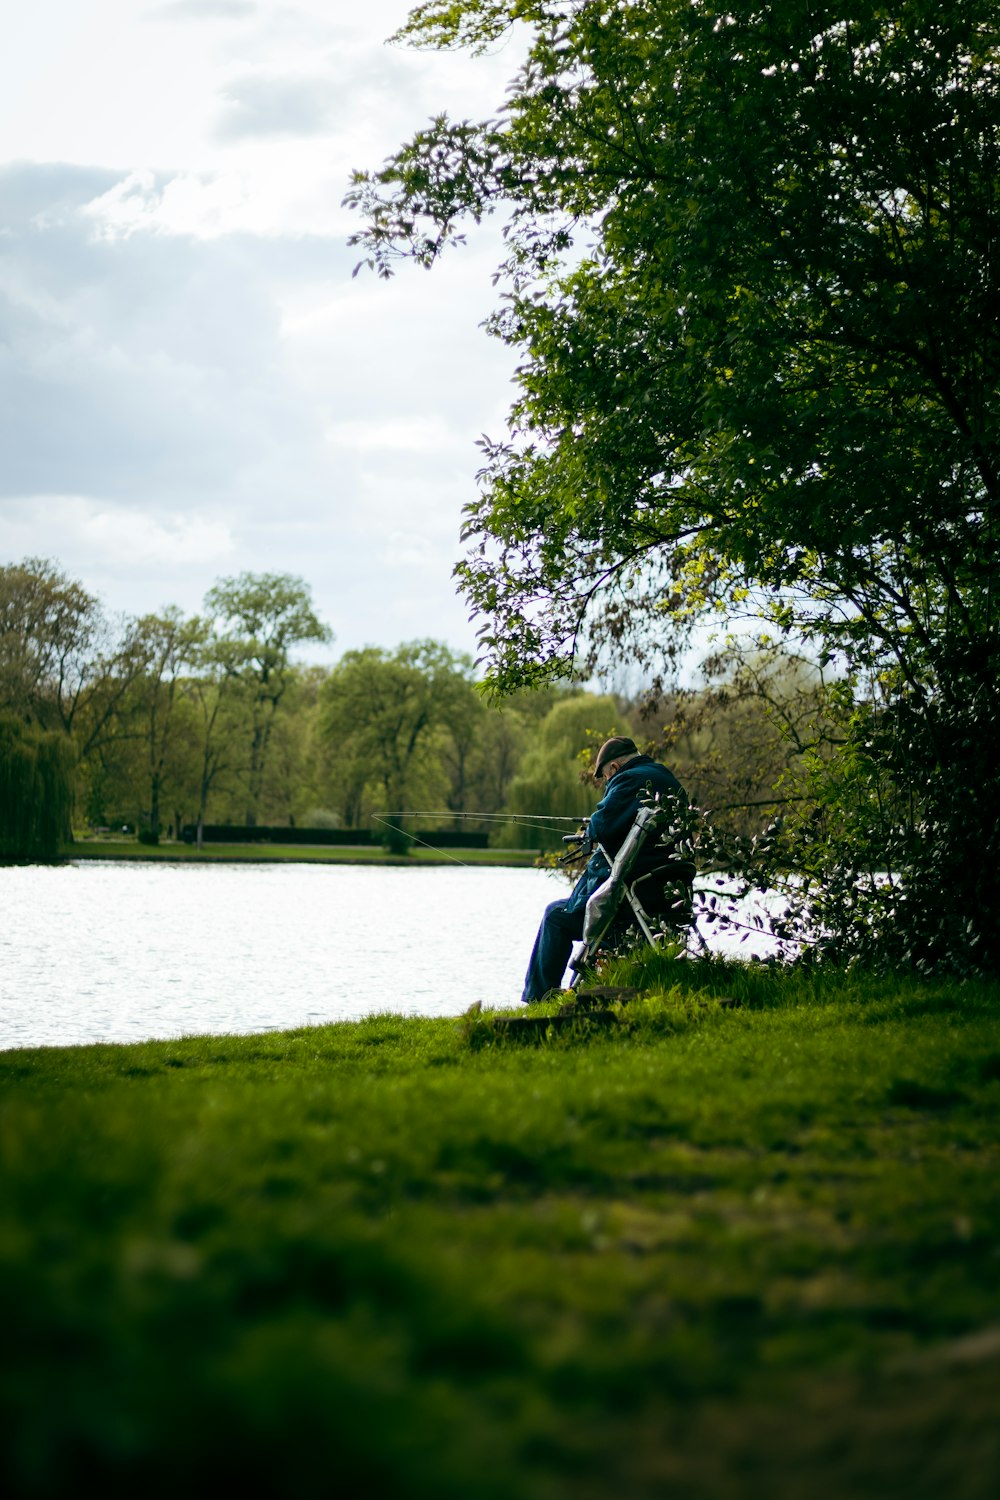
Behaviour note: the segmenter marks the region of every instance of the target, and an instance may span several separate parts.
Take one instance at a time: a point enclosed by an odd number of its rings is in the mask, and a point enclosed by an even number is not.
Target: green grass
[[[639,973],[646,996],[620,1008],[618,1024],[501,1040],[488,1014],[453,1022],[390,1017],[297,1032],[0,1054],[0,1400],[5,1494],[63,1497],[86,1483],[113,1495],[240,1489],[284,1496],[484,1497],[488,1500],[653,1496],[993,1500],[1000,1480],[1000,988],[809,979],[765,968],[664,962]]]
[[[396,865],[436,865],[457,863],[463,865],[532,867],[537,859],[537,851],[478,849],[437,850],[416,845],[404,856],[393,855],[380,846],[364,846],[252,844],[205,844],[200,852],[194,846],[166,840],[161,845],[144,845],[133,839],[102,839],[78,840],[62,849],[62,858],[77,860],[127,860],[165,862],[291,862]]]

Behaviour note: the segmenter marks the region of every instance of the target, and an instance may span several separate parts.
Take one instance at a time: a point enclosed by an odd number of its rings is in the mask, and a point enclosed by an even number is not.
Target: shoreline
[[[140,845],[134,840],[103,840],[75,843],[60,850],[59,863],[68,863],[76,860],[185,863],[310,863],[424,867],[455,864],[466,867],[536,868],[539,852],[534,850],[470,849],[446,851],[420,846],[403,855],[393,854],[378,846],[350,845],[289,845],[272,843],[208,844],[198,851],[194,846],[175,841],[159,845]]]

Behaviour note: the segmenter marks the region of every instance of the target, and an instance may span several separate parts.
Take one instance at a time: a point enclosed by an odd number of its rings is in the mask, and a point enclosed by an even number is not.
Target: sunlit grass
[[[995,1395],[1000,1369],[1000,1199],[1000,990],[800,976],[762,966],[663,961],[608,976],[644,989],[601,1027],[493,1036],[488,1013],[453,1022],[388,1017],[288,1033],[9,1053],[0,1056],[0,1283],[4,1473],[9,1494],[65,1495],[85,1471],[102,1488],[158,1493],[216,1483],[285,1495],[500,1496],[708,1495],[993,1497],[1000,1461]]]

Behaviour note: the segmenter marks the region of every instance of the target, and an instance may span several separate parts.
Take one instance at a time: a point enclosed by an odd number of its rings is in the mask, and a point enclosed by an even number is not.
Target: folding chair
[[[591,895],[586,904],[582,942],[577,944],[569,965],[573,971],[571,987],[576,987],[602,945],[618,942],[635,928],[650,945],[656,947],[666,935],[683,931],[691,925],[695,865],[675,855],[672,835],[675,814],[667,806],[640,806],[632,827],[610,866],[609,876]],[[598,843],[596,847],[608,858],[607,851]]]

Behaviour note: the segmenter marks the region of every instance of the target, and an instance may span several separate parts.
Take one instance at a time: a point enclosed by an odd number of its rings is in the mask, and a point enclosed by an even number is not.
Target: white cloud
[[[327,441],[334,447],[361,452],[401,452],[413,455],[441,454],[453,445],[456,439],[455,431],[440,418],[426,420],[408,419],[389,421],[377,419],[330,423],[326,430]]]
[[[245,20],[256,15],[261,7],[252,0],[169,0],[171,2],[152,7],[146,12],[149,19],[167,21],[190,20],[195,22]]]
[[[508,397],[512,357],[478,329],[493,300],[489,272],[500,251],[483,235],[434,275],[405,271],[390,284],[350,273],[359,256],[345,242],[356,221],[340,206],[351,167],[373,165],[440,107],[472,115],[498,97],[513,61],[413,55],[381,44],[406,16],[405,2],[377,0],[352,8],[311,0],[277,6],[220,1],[139,8],[130,0],[40,0],[16,13],[0,64],[0,345],[0,558],[51,555],[114,608],[139,612],[171,601],[193,610],[219,573],[269,568],[306,576],[342,647],[431,634],[468,646],[473,636],[451,578],[463,505],[473,493],[479,431],[497,432]]]
[[[80,208],[81,215],[92,223],[95,236],[109,241],[128,238],[137,233],[168,233],[213,238],[238,228],[249,197],[247,184],[237,175],[201,178],[186,173],[161,181],[152,170],[147,168],[132,172]]]
[[[69,549],[81,562],[97,568],[127,567],[145,569],[151,564],[168,569],[197,557],[213,567],[224,567],[236,553],[231,527],[224,522],[195,513],[158,514],[141,511],[123,504],[114,505],[85,496],[37,496],[0,514],[0,549],[10,556],[30,549],[19,544],[34,540],[42,529],[56,541],[56,551]]]
[[[306,143],[292,168],[273,147],[262,147],[255,160],[207,174],[181,173],[169,176],[145,168],[126,174],[85,206],[95,237],[111,240],[126,238],[136,233],[158,233],[205,239],[244,234],[286,237],[294,224],[293,239],[316,235],[345,237],[354,226],[341,204],[342,184],[330,178],[325,152],[313,143]],[[318,192],[318,183],[327,185],[326,195]]]
[[[260,136],[296,137],[326,133],[333,126],[338,110],[338,92],[329,76],[311,76],[294,72],[283,75],[248,75],[230,81],[223,93],[225,104],[216,132],[221,140],[235,140]]]

